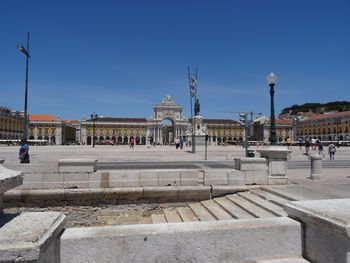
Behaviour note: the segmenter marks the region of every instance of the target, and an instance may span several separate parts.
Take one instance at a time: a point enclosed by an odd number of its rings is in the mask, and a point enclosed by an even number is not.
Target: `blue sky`
[[[325,102],[337,100],[349,100],[350,78],[350,0],[240,0],[208,0],[94,1],[21,1],[1,0],[0,5],[0,105],[23,111],[24,96],[25,56],[16,49],[17,44],[26,44],[26,31],[31,33],[30,50],[29,94],[28,111],[33,114],[51,114],[66,119],[81,119],[84,113],[88,117],[93,111],[103,116],[124,117],[148,117],[152,115],[152,105],[160,103],[167,93],[172,96],[176,103],[184,106],[184,115],[190,117],[187,67],[198,67],[199,77],[199,97],[201,104],[201,115],[205,118],[239,118],[221,111],[257,111],[269,115],[270,107],[269,89],[265,77],[272,71],[278,76],[275,97],[277,112],[286,107],[307,102]]]

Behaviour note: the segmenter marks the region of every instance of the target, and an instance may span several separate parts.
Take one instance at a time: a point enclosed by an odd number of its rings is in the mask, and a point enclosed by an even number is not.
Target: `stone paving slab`
[[[144,145],[135,146],[135,149],[131,149],[126,145],[112,146],[98,145],[94,148],[90,146],[75,145],[77,146],[30,146],[31,164],[57,164],[59,159],[76,158],[97,159],[104,162],[133,161],[195,161],[204,160],[204,146],[197,146],[195,154],[190,153],[191,147],[186,147],[182,150],[176,150],[174,146],[160,146],[148,148]],[[244,150],[242,146],[208,146],[208,160],[222,161],[226,161],[229,154],[231,159],[239,157],[244,157]],[[18,164],[18,156],[19,146],[0,146],[0,159],[4,159],[6,163],[13,163]],[[308,156],[304,155],[305,150],[299,150],[299,147],[292,147],[292,152],[290,156],[290,160],[308,160]],[[342,147],[337,149],[336,160],[350,160],[350,147]],[[263,148],[263,146],[257,147],[251,145],[250,149],[255,150]],[[311,154],[318,152],[315,150],[311,150]],[[255,157],[260,157],[256,151]],[[323,160],[328,160],[327,155]]]

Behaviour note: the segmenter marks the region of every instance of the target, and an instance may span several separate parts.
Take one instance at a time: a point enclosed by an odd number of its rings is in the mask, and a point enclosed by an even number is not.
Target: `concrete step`
[[[165,209],[164,211],[164,215],[167,222],[168,223],[174,223],[183,222],[177,212],[176,209]]]
[[[226,195],[227,198],[246,211],[251,214],[255,217],[260,218],[267,218],[276,217],[275,215],[263,209],[247,200],[241,197],[236,194],[232,194],[234,195]]]
[[[250,192],[263,198],[281,207],[283,207],[286,203],[290,201],[290,200],[285,199],[277,195],[275,195],[269,192],[263,191],[265,190],[257,189],[253,189],[255,190],[251,190]]]
[[[239,219],[250,219],[255,217],[238,206],[225,197],[221,197],[219,198],[214,198],[213,200],[218,204],[227,212],[234,218]]]
[[[216,203],[212,200],[207,200],[205,201],[201,201],[201,203],[214,217],[218,220],[229,220],[234,218]]]
[[[148,217],[142,217],[139,223],[140,224],[152,224],[152,220],[150,216],[146,216]]]
[[[310,263],[310,262],[300,257],[289,257],[287,258],[283,258],[269,259],[254,261],[257,263]]]
[[[263,190],[274,194],[289,200],[292,201],[314,200],[327,199],[331,199],[340,198],[333,191],[332,193],[328,192],[328,193],[321,189],[318,189],[319,186],[315,184],[314,187],[309,187],[311,186],[306,187],[301,185],[289,185],[281,186],[265,187],[265,186],[261,188]]]
[[[189,204],[189,206],[193,212],[200,221],[212,221],[216,220],[209,212],[201,203],[191,203],[193,204]]]
[[[177,209],[178,213],[180,217],[183,222],[188,222],[199,221],[197,217],[195,215],[190,208],[186,207],[180,207],[178,208]]]
[[[166,220],[163,214],[152,214],[151,217],[152,224],[157,224],[166,223]]]
[[[247,192],[241,192],[243,193],[238,193],[238,195],[248,200],[258,206],[277,216],[287,216],[287,214],[281,207],[270,202],[254,194]]]

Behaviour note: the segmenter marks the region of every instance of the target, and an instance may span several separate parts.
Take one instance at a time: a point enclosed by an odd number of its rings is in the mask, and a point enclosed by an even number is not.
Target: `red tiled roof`
[[[293,124],[293,120],[283,120],[275,119],[275,124],[284,124],[289,125],[287,124],[292,125]],[[270,119],[268,119],[267,122],[270,123]]]
[[[302,120],[303,121],[310,121],[322,119],[334,118],[346,116],[350,116],[350,111],[342,111],[344,112],[339,112],[328,114],[319,114],[312,116],[309,117]]]
[[[64,120],[65,123],[72,124],[80,124],[80,122],[76,120]]]
[[[45,114],[30,114],[29,116],[29,120],[32,121],[60,121],[62,120],[51,115]]]

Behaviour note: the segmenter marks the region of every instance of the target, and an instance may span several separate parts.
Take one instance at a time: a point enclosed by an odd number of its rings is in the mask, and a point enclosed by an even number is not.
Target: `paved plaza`
[[[82,158],[97,159],[101,162],[115,162],[120,163],[131,162],[164,162],[165,167],[167,162],[204,162],[205,152],[204,146],[196,146],[196,154],[191,154],[191,147],[185,147],[177,150],[174,146],[158,146],[149,148],[143,145],[137,146],[132,150],[126,145],[111,146],[109,145],[96,145],[95,148],[88,146],[30,146],[31,164],[56,164],[59,159],[72,158]],[[299,147],[292,147],[292,151],[289,161],[294,162],[292,167],[300,169],[287,169],[290,182],[304,180],[310,175],[310,168],[301,167],[297,167],[297,161],[309,162],[309,157],[304,155],[305,149],[299,149]],[[244,157],[244,149],[240,146],[208,146],[208,162],[213,161],[227,161],[235,158]],[[322,173],[324,180],[328,180],[334,183],[337,181],[339,185],[350,184],[350,168],[341,168],[336,166],[333,168],[324,168]],[[17,159],[19,146],[2,146],[0,149],[0,159],[4,159],[7,164],[15,164],[20,162]],[[343,164],[350,160],[350,147],[342,147],[337,149],[336,157],[336,161],[342,161]],[[324,161],[330,161],[327,152],[327,148],[325,148],[325,154]],[[310,150],[310,154],[317,154],[318,150]],[[263,147],[251,147],[250,149],[256,150]],[[257,151],[255,156],[258,157]]]
[[[101,162],[118,162],[129,161],[152,162],[180,162],[203,161],[205,157],[205,146],[197,146],[195,155],[191,153],[191,147],[185,147],[182,149],[176,149],[175,146],[164,146],[148,147],[144,145],[137,145],[134,149],[130,149],[128,145],[120,145],[116,146],[106,145],[96,145],[94,149],[92,146],[75,146],[30,146],[30,153],[31,163],[36,164],[48,164],[57,163],[58,159],[71,158],[84,158],[97,159]],[[242,146],[208,146],[208,161],[224,161],[231,157],[236,158],[244,157],[244,150]],[[8,163],[18,163],[18,153],[19,147],[15,146],[0,146],[0,159],[4,159]],[[290,161],[307,161],[309,158],[305,154],[305,149],[300,150],[296,145],[292,150],[290,157]],[[342,147],[337,149],[336,160],[350,160],[350,147]],[[325,147],[325,155],[324,160],[329,160],[327,153],[327,147]],[[248,149],[255,150],[263,148],[263,146],[258,147],[251,147]],[[310,150],[310,154],[317,154],[318,150]],[[255,157],[259,157],[257,152]]]

